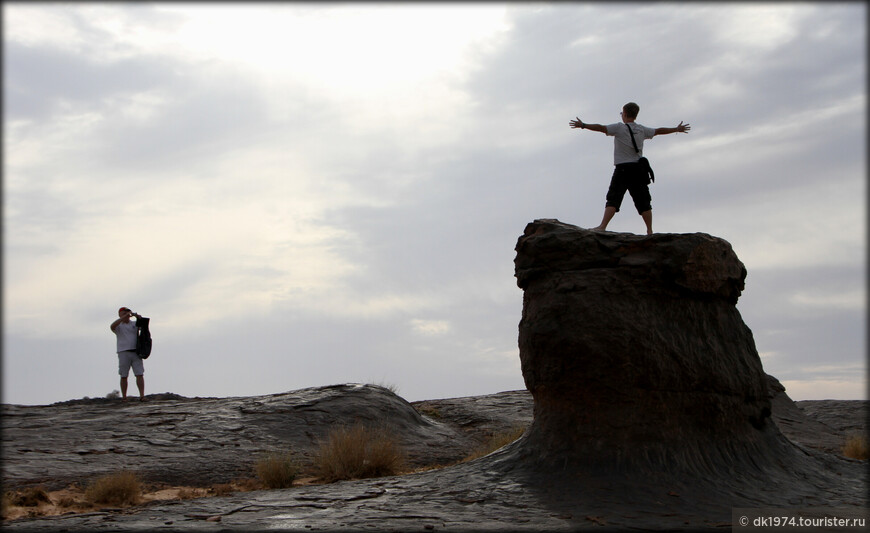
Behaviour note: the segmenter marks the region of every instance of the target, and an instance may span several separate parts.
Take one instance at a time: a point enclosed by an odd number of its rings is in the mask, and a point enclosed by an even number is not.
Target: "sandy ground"
[[[146,504],[153,501],[182,500],[226,495],[235,492],[244,492],[263,489],[253,478],[210,487],[175,486],[157,487],[145,487],[138,502],[120,506],[91,503],[86,499],[84,487],[73,484],[61,490],[43,492],[49,501],[41,501],[34,505],[23,506],[10,503],[5,496],[2,514],[2,520],[13,520],[26,517],[53,516],[68,514],[79,514],[109,509],[116,510]],[[305,477],[294,480],[294,486],[298,486],[317,484],[317,479],[313,477]],[[11,494],[24,492],[11,490]]]

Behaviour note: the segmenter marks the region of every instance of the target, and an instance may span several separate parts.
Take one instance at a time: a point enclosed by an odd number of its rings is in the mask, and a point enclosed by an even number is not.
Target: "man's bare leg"
[[[652,213],[650,209],[641,213],[641,215],[646,226],[647,231],[647,235],[653,235],[652,226]]]
[[[140,375],[141,376],[136,376],[136,381],[137,387],[139,391],[140,400],[145,397],[144,396],[144,376]]]
[[[612,218],[617,213],[616,207],[610,206],[606,206],[601,224],[597,227],[591,229],[596,230],[605,231],[607,226]]]
[[[120,380],[120,385],[122,397],[122,401],[126,401],[127,397],[128,379],[127,377],[121,377]]]

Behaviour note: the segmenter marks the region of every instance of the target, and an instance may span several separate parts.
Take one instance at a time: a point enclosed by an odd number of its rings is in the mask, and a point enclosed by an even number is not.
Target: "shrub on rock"
[[[85,496],[88,501],[94,503],[116,505],[134,504],[138,503],[141,496],[141,485],[135,473],[128,471],[123,471],[117,473],[104,476],[97,479],[89,485],[85,492]]]
[[[342,427],[332,430],[323,444],[319,447],[314,460],[314,468],[320,478],[327,482],[350,479],[370,478],[398,474],[404,464],[404,454],[394,438],[386,430],[378,428],[369,428],[362,425],[356,425],[352,427]]]
[[[273,453],[269,454],[257,461],[255,468],[257,476],[262,483],[268,488],[272,489],[287,488],[291,487],[299,472],[299,468],[291,452],[284,453]]]

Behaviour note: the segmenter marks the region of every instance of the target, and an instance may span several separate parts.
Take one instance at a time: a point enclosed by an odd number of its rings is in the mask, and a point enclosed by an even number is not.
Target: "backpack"
[[[137,333],[137,339],[136,354],[142,359],[147,359],[150,355],[152,348],[152,340],[149,327],[150,318],[142,317],[136,319]]]

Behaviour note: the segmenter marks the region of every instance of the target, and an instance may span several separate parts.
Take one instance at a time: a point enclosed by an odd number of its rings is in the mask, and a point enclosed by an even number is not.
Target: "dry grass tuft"
[[[43,503],[51,503],[49,496],[41,486],[37,487],[27,487],[18,491],[11,491],[4,494],[4,504],[25,507],[36,507]]]
[[[287,488],[291,487],[299,472],[299,467],[290,452],[285,453],[271,453],[258,460],[255,466],[257,476],[266,488],[272,489]]]
[[[226,483],[216,484],[211,487],[211,492],[216,496],[224,496],[232,494],[234,491],[232,484]]]
[[[429,417],[435,419],[442,419],[442,414],[438,409],[427,404],[422,404],[417,407],[418,413]]]
[[[340,480],[369,478],[393,475],[398,474],[405,465],[404,453],[393,437],[387,430],[380,428],[369,428],[359,424],[352,427],[344,427],[335,429],[330,432],[326,441],[319,448],[315,455],[313,464],[316,474],[326,483]]]
[[[867,440],[864,435],[852,435],[847,438],[845,445],[843,449],[843,454],[847,457],[860,460],[868,460],[868,451]]]
[[[383,388],[393,393],[394,394],[398,394],[399,389],[397,385],[393,383],[383,382],[382,380],[377,382],[370,382],[367,384],[374,386]]]
[[[235,488],[240,491],[245,492],[253,491],[262,489],[263,487],[261,482],[255,479],[251,478],[240,478],[233,480],[230,484],[230,486]]]
[[[85,505],[77,500],[72,496],[64,496],[59,499],[57,503],[58,507],[69,508]]]
[[[513,427],[508,430],[496,433],[484,444],[472,451],[462,462],[467,462],[485,456],[515,441],[521,437],[526,430],[525,426],[518,425]]]
[[[137,477],[134,473],[126,471],[116,473],[104,476],[97,479],[85,489],[85,498],[90,502],[94,503],[116,505],[135,504],[139,502],[142,493],[141,486]]]
[[[178,498],[181,500],[185,500],[194,499],[202,497],[207,494],[207,490],[201,489],[188,487],[184,487],[178,490]]]

